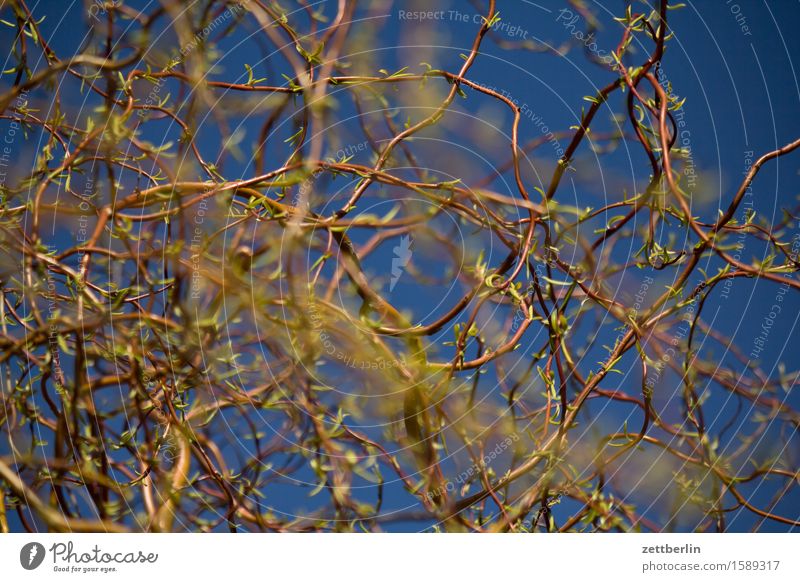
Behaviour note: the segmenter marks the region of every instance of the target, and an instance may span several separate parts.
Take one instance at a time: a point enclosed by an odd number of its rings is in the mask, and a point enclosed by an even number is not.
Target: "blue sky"
[[[692,192],[695,215],[711,220],[727,204],[752,159],[800,137],[800,84],[794,63],[800,54],[800,36],[793,30],[800,14],[798,2],[719,2],[686,2],[686,8],[669,12],[670,29],[674,34],[661,64],[662,75],[675,95],[686,99],[680,142],[689,148],[698,183]],[[468,75],[471,80],[494,88],[522,105],[521,141],[575,125],[589,96],[613,79],[610,72],[588,62],[584,55],[586,20],[560,2],[504,1],[498,3],[502,26],[483,42],[481,54]],[[369,47],[376,64],[392,72],[408,65],[413,72],[421,70],[420,61],[427,60],[433,67],[457,71],[478,27],[481,10],[465,0],[373,3],[368,10],[356,12],[362,26],[378,32]],[[417,144],[442,180],[461,176],[467,184],[491,173],[508,158],[507,139],[511,121],[506,109],[470,91],[465,99],[459,99],[443,122],[444,129]],[[562,204],[595,207],[645,186],[650,172],[644,155],[635,144],[626,143],[607,156],[596,157],[584,143],[575,157],[575,171],[562,186],[557,197]],[[748,353],[777,293],[776,284],[741,280],[727,296],[712,295],[703,309],[715,328],[733,336],[735,344]],[[770,223],[780,220],[781,208],[797,205],[800,188],[798,153],[767,163],[753,185],[753,209]],[[29,3],[35,15],[48,15],[41,27],[58,55],[74,54],[85,41],[85,13],[77,3],[48,0]],[[800,340],[797,329],[800,298],[791,293],[769,336],[762,367],[775,375],[779,359],[795,371]],[[224,40],[215,79],[246,74],[240,63],[249,62],[256,76],[275,80],[287,69],[283,59],[250,60],[260,53],[254,34],[248,39]],[[438,304],[444,292],[436,287],[421,291],[402,277],[391,295],[397,306],[431,319],[447,308]],[[621,26],[612,19],[624,10],[623,2],[588,2],[601,24],[593,38],[598,55],[610,53],[619,41]],[[542,146],[526,162],[525,178],[531,186],[545,187],[568,137]],[[306,485],[274,483],[265,502],[279,511],[300,512],[315,505]],[[369,152],[357,146],[364,142],[353,119],[326,137],[326,153],[335,157],[337,151],[349,145],[357,162],[370,163]],[[252,143],[244,141],[242,160],[230,156],[219,161],[219,168],[228,180],[253,173]],[[595,337],[583,363],[589,369],[604,355],[603,345],[613,341],[617,333],[611,324],[589,331]],[[617,125],[612,116],[622,110],[618,94],[601,111],[595,132],[614,131]],[[396,483],[387,489],[384,510],[407,508],[415,500]],[[657,401],[666,414],[679,379],[669,372],[660,379]],[[210,118],[199,140],[201,150],[214,156],[219,149],[219,132]],[[146,129],[143,137],[155,143],[176,139],[180,132],[166,122]],[[620,295],[630,301],[647,273],[627,273],[618,280]],[[628,500],[651,508],[648,515],[659,516],[669,500],[653,500],[632,486]],[[277,129],[269,155],[281,156],[296,127],[290,123]],[[540,46],[570,50],[559,56],[550,51],[506,50],[503,43],[530,40]],[[747,513],[731,512],[730,529],[748,532],[758,521]],[[494,178],[490,185],[502,194],[516,195],[510,172]],[[636,360],[625,359],[630,373],[622,381],[610,377],[608,384],[625,390],[627,381],[636,387]],[[610,427],[628,417],[629,409],[605,406],[602,410]],[[767,504],[776,490],[768,485],[748,492],[756,504]],[[431,524],[418,521],[385,524],[389,531],[417,531]],[[376,253],[364,265],[377,271],[391,258],[391,248]],[[86,108],[77,86],[65,86],[65,100],[76,108]],[[350,183],[321,181],[338,204]],[[239,120],[248,140],[252,140],[259,123],[243,112]],[[733,404],[717,390],[707,406],[727,411]],[[736,366],[730,353],[716,346],[704,355]],[[156,49],[175,50],[177,40],[168,33],[152,44]],[[797,488],[781,502],[783,510],[800,507]],[[52,241],[57,246],[69,238],[69,225],[60,225]],[[466,123],[474,128],[474,141],[453,138]],[[525,340],[523,354],[542,344],[535,332]],[[357,113],[350,102],[340,99],[340,117]],[[418,267],[436,272],[436,260],[422,256]],[[764,248],[748,244],[743,257],[759,257]],[[764,531],[784,531],[786,527],[767,521],[759,527]],[[427,19],[406,16],[418,10],[440,13]],[[413,116],[415,101],[404,94],[402,105]],[[40,108],[47,108],[47,94],[33,94]],[[8,47],[10,29],[1,27],[0,40]],[[691,525],[691,517],[672,525],[678,531]],[[454,460],[449,469],[455,477],[464,466]],[[650,47],[641,47],[632,63],[642,59]],[[178,95],[177,86],[168,81],[165,91]],[[797,407],[800,402],[796,392],[786,396]],[[797,436],[789,440],[798,456]],[[458,149],[458,154],[444,154],[445,148]],[[725,438],[735,441],[735,427]],[[565,500],[563,512],[575,509]],[[147,6],[141,1],[126,3],[132,6]],[[323,6],[329,13],[335,2]],[[22,154],[30,159],[31,147]]]

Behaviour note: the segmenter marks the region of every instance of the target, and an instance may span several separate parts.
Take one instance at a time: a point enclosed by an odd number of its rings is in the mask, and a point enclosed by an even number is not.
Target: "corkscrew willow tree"
[[[679,144],[676,116],[684,104],[658,74],[672,37],[669,2],[633,3],[616,20],[616,45],[604,60],[588,49],[584,65],[603,72],[608,83],[588,98],[574,126],[530,137],[519,102],[474,73],[488,43],[508,52],[546,52],[557,66],[570,49],[503,37],[501,9],[491,0],[462,29],[458,61],[431,49],[431,62],[393,64],[376,17],[398,7],[372,2],[166,1],[135,8],[126,0],[67,7],[85,27],[69,54],[48,37],[41,14],[25,0],[3,2],[6,50],[0,113],[16,159],[3,184],[0,214],[1,403],[0,527],[4,531],[378,531],[396,523],[448,531],[597,531],[726,530],[729,515],[754,514],[759,525],[798,526],[798,516],[779,503],[798,487],[797,412],[787,395],[797,387],[797,371],[768,371],[704,317],[704,307],[729,286],[757,280],[788,298],[800,291],[798,245],[789,237],[798,211],[787,208],[777,224],[743,212],[742,204],[762,167],[800,147],[800,140],[759,154],[713,220],[698,217],[686,188],[687,151]],[[624,145],[649,178],[636,192],[610,191],[603,206],[572,207],[563,188],[581,151],[604,157]],[[475,110],[492,105],[501,123],[477,137]],[[767,260],[752,261],[738,251],[744,238],[769,248]],[[557,141],[566,145],[549,169],[532,156]],[[594,28],[595,17],[579,1],[566,5]],[[636,280],[637,299],[618,285],[622,276]],[[476,177],[476,161],[493,160],[490,170]],[[733,355],[718,361],[712,347]]]

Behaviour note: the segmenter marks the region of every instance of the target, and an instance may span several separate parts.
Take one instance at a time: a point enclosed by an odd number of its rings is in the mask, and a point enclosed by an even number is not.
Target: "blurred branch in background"
[[[4,145],[0,238],[2,406],[0,415],[0,525],[4,531],[378,531],[394,524],[448,531],[727,531],[732,513],[752,513],[757,525],[800,526],[796,505],[786,504],[798,487],[796,369],[761,367],[762,351],[781,351],[771,327],[791,312],[798,289],[797,207],[770,222],[750,211],[758,172],[800,147],[800,140],[750,157],[746,173],[711,219],[697,211],[691,153],[681,135],[684,102],[663,75],[672,7],[634,2],[613,21],[614,47],[599,53],[599,18],[579,1],[551,14],[568,38],[557,46],[504,19],[494,0],[464,12],[369,2],[166,1],[143,10],[128,1],[87,2],[75,19],[84,27],[69,53],[43,31],[42,14],[20,0],[2,4],[7,53],[0,104]],[[476,70],[495,50],[511,63],[521,51],[572,69],[577,59],[605,81],[579,104],[576,124],[547,127],[538,104],[554,96],[489,85]],[[707,315],[709,302],[757,279],[768,285],[763,333],[754,339],[729,336]],[[610,186],[601,205],[578,204],[571,175],[582,172],[579,155],[589,153],[601,169],[620,147],[647,178],[633,190]],[[388,42],[389,20],[409,28],[405,44]],[[458,38],[434,37],[441,20],[457,25]],[[751,243],[767,248],[761,260],[742,250]]]

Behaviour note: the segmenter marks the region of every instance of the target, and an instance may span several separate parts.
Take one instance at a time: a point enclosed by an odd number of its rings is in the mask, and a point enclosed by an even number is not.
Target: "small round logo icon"
[[[23,546],[20,552],[20,562],[23,568],[27,570],[33,570],[41,565],[45,557],[45,549],[43,545],[37,542],[30,542]]]

